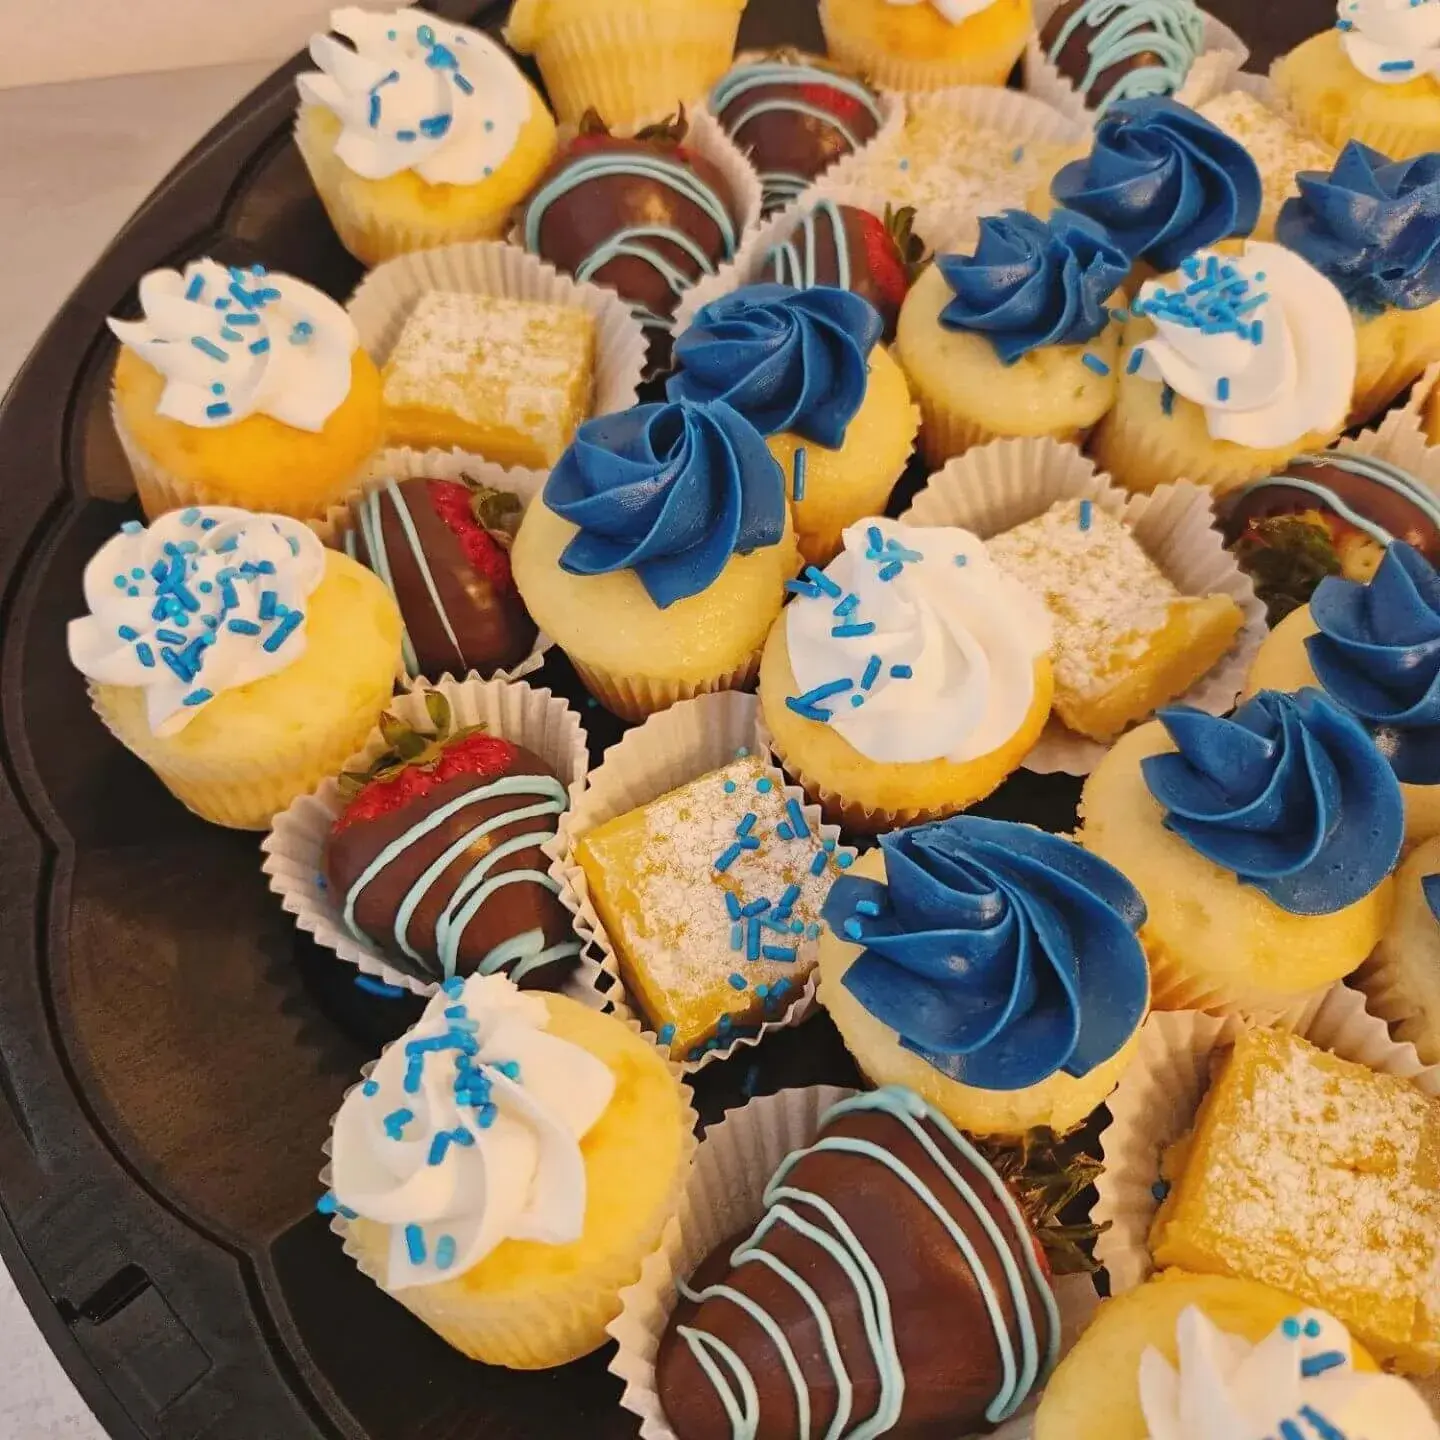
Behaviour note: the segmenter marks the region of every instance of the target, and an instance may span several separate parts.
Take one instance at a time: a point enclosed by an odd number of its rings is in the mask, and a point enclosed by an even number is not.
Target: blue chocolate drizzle
[[[898,1032],[903,1045],[953,1080],[982,1090],[1011,1091],[1029,1087],[1059,1072],[1081,1077],[1116,1054],[1143,1018],[1149,992],[1147,961],[1136,934],[1146,918],[1145,904],[1133,886],[1112,866],[1061,837],[1009,822],[962,816],[884,836],[885,882],[844,875],[832,888],[822,915],[832,931],[866,947],[845,974],[844,985],[875,1018]]]
[[[771,280],[778,284],[803,289],[818,285],[816,219],[822,215],[828,219],[833,243],[838,288],[851,290],[853,270],[848,235],[843,214],[835,201],[824,197],[807,211],[803,219],[787,240],[771,248],[764,259]]]
[[[823,286],[802,290],[774,284],[750,284],[698,310],[689,329],[676,339],[674,353],[678,371],[667,383],[670,400],[722,401],[740,412],[764,436],[789,432],[834,450],[844,442],[846,429],[862,406],[868,388],[868,359],[883,331],[883,320],[867,299],[846,290]]]
[[[1303,689],[1295,695],[1264,690],[1225,719],[1183,705],[1158,712],[1177,750],[1141,761],[1145,784],[1166,814],[1164,824],[1200,854],[1262,892],[1280,908],[1296,915],[1333,915],[1369,895],[1393,869],[1403,840],[1404,820],[1401,792],[1387,763],[1360,724],[1314,689]]]
[[[546,482],[544,504],[579,528],[562,553],[561,568],[582,577],[632,570],[661,609],[708,589],[732,558],[778,543],[784,535],[787,509],[785,476],[753,425],[726,403],[650,403],[584,423]]]
[[[1193,0],[1086,0],[1074,10],[1055,38],[1047,57],[1055,64],[1075,33],[1085,27],[1095,32],[1088,40],[1089,65],[1077,88],[1092,108],[1102,111],[1117,101],[1173,94],[1184,82],[1204,45],[1204,16]],[[1104,95],[1096,99],[1092,93],[1102,75],[1113,66],[1123,65],[1140,55],[1153,55],[1159,61],[1127,68]]]
[[[1306,640],[1307,653],[1318,680],[1330,698],[1365,725],[1402,783],[1424,785],[1440,783],[1440,576],[1411,545],[1399,540],[1389,546],[1373,578],[1366,585],[1330,576],[1319,584],[1309,605],[1319,632]]]
[[[1190,255],[1228,237],[1250,235],[1261,211],[1262,187],[1258,167],[1246,148],[1196,112],[1168,98],[1152,98],[1116,104],[1098,124],[1091,154],[1062,168],[1052,181],[1051,193],[1057,204],[1083,214],[1105,227],[1117,245],[1133,260],[1144,260],[1162,272],[1175,269]]]

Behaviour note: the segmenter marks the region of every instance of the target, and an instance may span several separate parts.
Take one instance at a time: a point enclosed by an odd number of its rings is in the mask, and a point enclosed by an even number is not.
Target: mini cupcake
[[[1396,904],[1391,926],[1373,955],[1353,981],[1365,994],[1368,1008],[1387,1022],[1396,1040],[1414,1045],[1422,1064],[1440,1066],[1440,837],[1432,837],[1412,850],[1396,874]]]
[[[812,566],[789,587],[798,594],[771,629],[760,671],[760,702],[771,745],[786,768],[835,822],[869,833],[956,813],[984,798],[1017,768],[1043,732],[1052,707],[1051,626],[1042,601],[994,566],[977,537],[956,527],[910,528],[885,519],[846,530],[843,551],[824,571]]]
[[[755,675],[767,631],[783,605],[785,584],[800,567],[782,472],[754,426],[724,403],[649,404],[586,423],[526,513],[510,557],[520,594],[539,627],[567,652],[584,682],[603,704],[625,718],[636,719],[696,694],[743,686]]]
[[[1385,759],[1359,724],[1314,689],[1290,695],[1267,690],[1245,703],[1228,720],[1177,706],[1123,737],[1088,778],[1081,800],[1084,847],[1118,867],[1143,895],[1150,915],[1142,936],[1150,957],[1155,1008],[1277,1013],[1355,970],[1384,932],[1391,902],[1390,874],[1399,855],[1405,819],[1398,785]]]
[[[1035,1440],[1188,1440],[1192,1436],[1291,1436],[1309,1440],[1342,1435],[1361,1440],[1440,1440],[1440,1428],[1420,1394],[1403,1379],[1383,1375],[1339,1321],[1267,1286],[1247,1280],[1193,1275],[1170,1269],[1147,1284],[1103,1303],[1094,1320],[1051,1378],[1035,1418]]]
[[[378,579],[341,553],[326,550],[308,528],[284,517],[220,508],[193,508],[168,514],[148,529],[131,521],[90,560],[83,580],[88,614],[69,624],[70,661],[90,680],[92,704],[113,734],[153,769],[171,792],[200,817],[240,829],[265,829],[274,814],[336,772],[361,747],[389,701],[400,662],[400,620],[393,599]]]
[[[1091,154],[1060,169],[1048,188],[1056,204],[1101,224],[1131,260],[1159,272],[1172,271],[1196,251],[1226,239],[1250,235],[1258,218],[1262,188],[1259,170],[1243,145],[1187,107],[1167,98],[1129,100],[1111,107],[1098,124]]]
[[[531,188],[556,150],[556,125],[539,94],[493,38],[411,7],[377,14],[352,6],[331,12],[330,27],[351,44],[320,34],[311,39],[310,55],[321,70],[296,77],[301,101],[295,140],[341,243],[361,262],[372,267],[403,252],[502,235],[512,209]]]
[[[1251,241],[1239,255],[1202,251],[1186,260],[1177,272],[1143,285],[1124,330],[1124,368],[1113,408],[1097,428],[1091,444],[1096,461],[1127,489],[1146,493],[1180,475],[1221,492],[1277,471],[1297,454],[1326,448],[1343,429],[1354,389],[1357,350],[1347,304],[1335,286],[1301,257],[1282,246]]]
[[[780,285],[760,284],[745,287],[704,306],[675,344],[677,371],[666,387],[671,400],[721,401],[737,410],[761,433],[790,483],[791,510],[800,551],[808,562],[824,565],[840,550],[842,531],[863,517],[882,513],[909,459],[918,423],[902,371],[879,342],[884,323],[869,301],[846,290],[824,287],[799,290]]]
[[[383,435],[380,378],[341,305],[307,284],[256,265],[243,270],[206,259],[189,263],[183,272],[156,269],[139,281],[142,320],[107,322],[121,344],[113,375],[112,414],[118,436],[131,466],[142,506],[150,519],[192,505],[227,505],[307,519],[318,518],[357,490]]]
[[[1145,905],[1131,884],[1108,864],[1060,837],[1022,825],[971,816],[888,834],[831,888],[820,949],[821,998],[862,1072],[877,1084],[906,1084],[965,1131],[1018,1137],[1039,1126],[1064,1134],[1104,1101],[1131,1057],[1147,1006],[1149,978],[1137,932],[1145,920]]]
[[[634,1282],[678,1207],[694,1148],[688,1092],[658,1049],[626,1024],[559,995],[523,995],[501,976],[449,981],[434,997],[419,1024],[388,1049],[347,1096],[334,1120],[328,1192],[321,1203],[360,1269],[461,1353],[485,1363],[519,1369],[545,1369],[577,1359],[604,1344],[606,1325],[620,1312],[620,1291]]]
[[[732,62],[739,23],[748,0],[516,0],[503,33],[513,50],[536,57],[547,91],[562,123],[575,124],[589,110],[594,110],[612,127],[629,129],[702,99]]]
[[[1440,833],[1440,574],[1411,546],[1399,541],[1388,548],[1372,580],[1363,584],[1333,576],[1321,581],[1308,605],[1294,612],[1268,636],[1255,659],[1247,683],[1248,690],[1267,689],[1294,690],[1316,685],[1367,729],[1399,780],[1404,798],[1406,842],[1411,845]]]
[[[820,15],[829,54],[843,65],[866,74],[879,88],[909,92],[945,90],[964,85],[1003,86],[1022,53],[1032,26],[1031,0],[821,0]]]
[[[1357,338],[1357,370],[1349,423],[1358,426],[1379,414],[1440,357],[1440,153],[1396,163],[1354,141],[1347,145],[1331,173],[1307,172],[1296,177],[1301,194],[1284,205],[1277,224],[1277,239],[1330,279],[1349,304]]]
[[[975,253],[943,255],[918,278],[901,311],[895,350],[922,410],[922,452],[932,469],[977,444],[1001,437],[1041,435],[1078,442],[1111,407],[1116,396],[1120,330],[1108,306],[1124,299],[1118,291],[1130,268],[1129,259],[1101,226],[1082,216],[1059,209],[1046,222],[1019,211],[983,218]]]
[[[1336,25],[1302,44],[1279,61],[1271,72],[1279,98],[1294,111],[1300,122],[1338,148],[1354,138],[1398,160],[1440,149],[1440,19],[1431,5],[1410,0],[1339,0]]]

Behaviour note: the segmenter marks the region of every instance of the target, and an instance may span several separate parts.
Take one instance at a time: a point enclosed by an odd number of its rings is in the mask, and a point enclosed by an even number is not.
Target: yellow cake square
[[[1187,691],[1230,649],[1245,620],[1235,600],[1222,594],[1199,597],[1184,596],[1143,549],[1128,527],[1090,501],[1073,499],[1057,502],[1040,516],[987,541],[987,549],[1000,568],[1044,598],[1053,620],[1054,711],[1071,730],[1104,742]]]
[[[433,291],[424,295],[406,320],[383,371],[387,441],[393,446],[461,448],[501,465],[552,468],[591,411],[596,357],[595,319],[586,309],[473,294]]]
[[[1344,1061],[1286,1032],[1257,1029],[1241,1035],[1202,1103],[1194,1131],[1166,1156],[1166,1174],[1175,1182],[1152,1227],[1151,1246],[1157,1266],[1260,1280],[1337,1316],[1373,1354],[1411,1373],[1430,1374],[1440,1367],[1440,1105],[1408,1081]]]
[[[594,829],[580,839],[576,850],[595,908],[612,942],[629,995],[677,1058],[698,1058],[709,1044],[726,1045],[738,1034],[779,1016],[804,988],[817,959],[821,907],[835,876],[850,863],[850,853],[821,838],[772,771],[757,757],[748,755]]]

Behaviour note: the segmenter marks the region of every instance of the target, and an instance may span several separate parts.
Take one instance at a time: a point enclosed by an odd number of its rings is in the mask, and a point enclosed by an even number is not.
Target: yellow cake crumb
[[[1409,1082],[1338,1058],[1285,1031],[1257,1030],[1242,1034],[1202,1103],[1194,1131],[1166,1157],[1166,1170],[1176,1181],[1152,1228],[1151,1246],[1157,1265],[1260,1280],[1337,1316],[1373,1354],[1411,1373],[1430,1374],[1440,1367],[1440,1105]]]

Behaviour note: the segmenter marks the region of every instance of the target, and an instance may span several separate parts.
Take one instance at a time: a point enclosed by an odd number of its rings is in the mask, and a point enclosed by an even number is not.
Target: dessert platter
[[[1271,10],[1212,0],[527,0],[482,8],[441,0],[431,10],[346,8],[175,170],[61,311],[1,410],[4,961],[0,965],[0,1251],[52,1347],[112,1435],[180,1440],[629,1437],[651,1440],[1440,1440],[1440,0],[1352,0]]]

